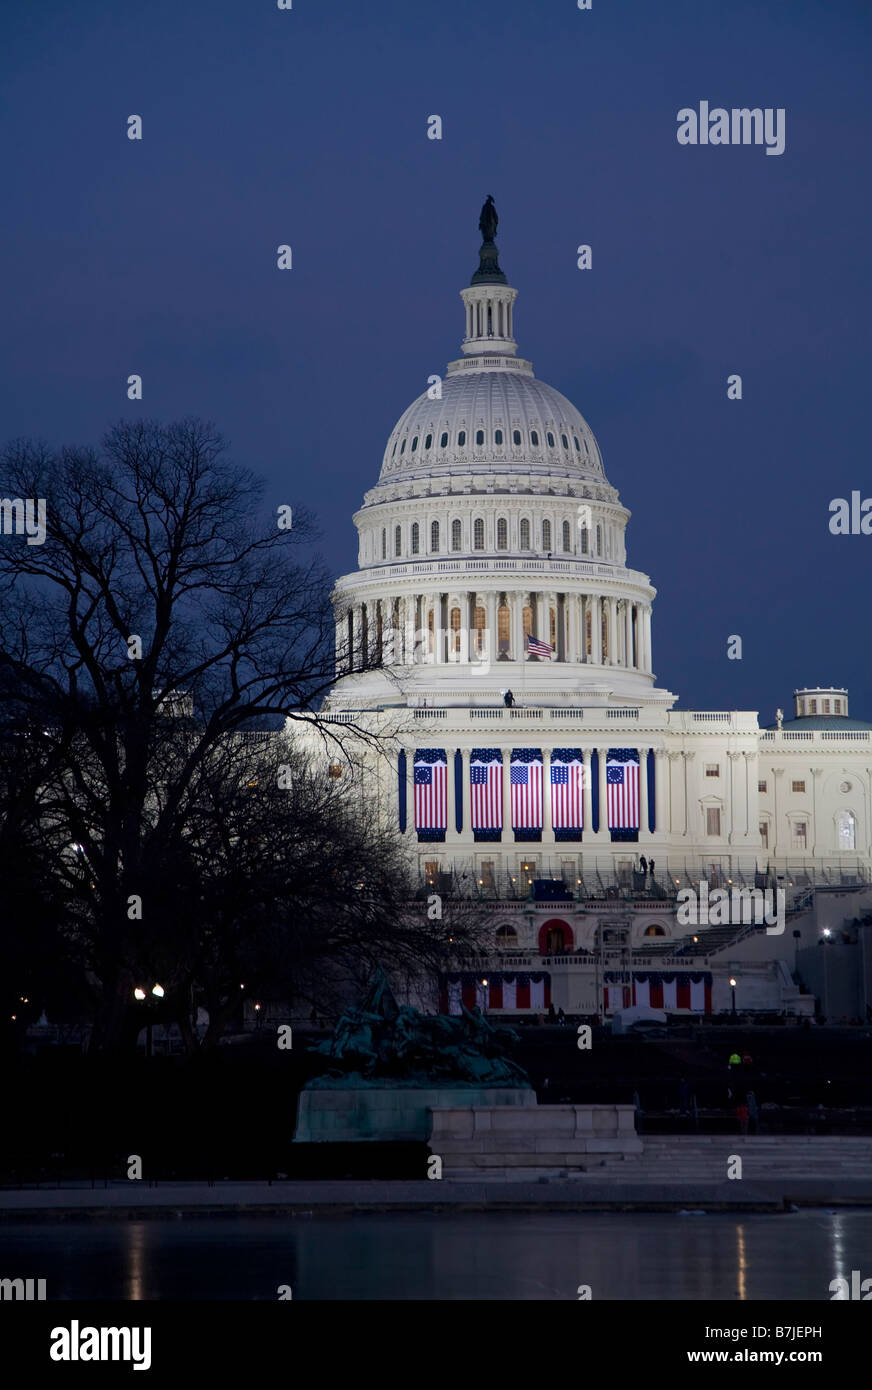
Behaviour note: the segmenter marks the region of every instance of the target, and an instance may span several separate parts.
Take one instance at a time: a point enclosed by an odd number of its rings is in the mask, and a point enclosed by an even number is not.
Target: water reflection
[[[280,1286],[291,1286],[294,1299],[576,1300],[578,1285],[590,1285],[593,1300],[828,1299],[831,1279],[867,1264],[872,1232],[872,1211],[809,1211],[780,1215],[696,1215],[625,1213],[507,1213],[361,1214],[343,1218],[269,1216],[171,1217],[125,1222],[82,1220],[10,1223],[2,1227],[3,1260],[7,1268],[33,1269],[46,1278],[48,1299],[278,1300]]]

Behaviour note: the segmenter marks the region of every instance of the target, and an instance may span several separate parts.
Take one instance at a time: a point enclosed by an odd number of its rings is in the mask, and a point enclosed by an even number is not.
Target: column
[[[680,775],[683,765],[682,754],[678,751],[670,751],[667,755],[668,760],[669,788],[668,820],[671,834],[679,833],[678,828],[682,821],[680,806],[681,798]]]
[[[652,670],[652,655],[651,632],[651,624],[652,612],[650,606],[644,609],[643,616],[643,625],[644,639],[643,643],[644,657],[644,670],[649,674]]]
[[[655,832],[657,836],[665,838],[668,829],[666,821],[666,788],[665,783],[666,771],[668,766],[664,750],[656,748],[655,753],[654,777],[655,781],[654,789],[655,793]]]
[[[587,837],[591,836],[593,832],[592,819],[592,795],[591,772],[591,749],[585,747],[582,751],[583,767],[583,776],[582,801],[583,835]]]
[[[773,833],[770,853],[773,858],[781,857],[783,846],[782,842],[783,838],[781,831],[779,800],[778,796],[779,780],[784,776],[784,768],[772,768],[773,792]]]
[[[625,665],[628,669],[632,669],[633,665],[632,632],[632,603],[625,598],[623,611],[624,627]]]
[[[599,826],[598,839],[610,841],[610,834],[608,825],[607,804],[607,771],[606,767],[607,747],[601,746],[597,748],[599,768],[598,773],[599,817]]]
[[[640,843],[649,842],[651,838],[649,826],[648,797],[648,770],[647,757],[648,751],[647,747],[639,747],[637,750],[639,755],[640,777],[639,791],[640,799],[640,818],[639,835]]]
[[[578,659],[577,652],[577,598],[575,594],[565,594],[564,599],[564,607],[567,618],[568,637],[566,659],[570,663],[576,663]]]
[[[691,801],[690,772],[690,766],[697,755],[693,752],[684,752],[684,784],[685,818],[684,832],[685,836],[692,834],[696,837],[697,828],[697,817],[695,811],[695,798]]]
[[[609,665],[618,665],[618,635],[617,612],[617,601],[615,597],[609,597],[607,601],[609,636],[608,646],[609,650]]]
[[[727,840],[729,844],[739,843],[741,835],[737,828],[736,801],[736,794],[735,783],[737,771],[737,765],[743,754],[737,751],[727,751],[729,774],[727,784],[727,806],[728,828]]]
[[[556,602],[557,649],[556,654],[558,662],[566,662],[565,627],[565,602],[563,593],[555,595]]]
[[[518,591],[509,596],[511,616],[511,653],[513,661],[522,661],[524,657],[523,618],[523,605],[524,596],[522,592]]]
[[[499,654],[497,622],[497,615],[498,595],[492,591],[486,594],[487,628],[487,651],[489,659],[493,664],[497,661]]]
[[[819,767],[810,768],[813,777],[812,790],[812,820],[810,850],[812,856],[825,853],[825,847],[823,843],[819,843],[818,826],[818,796],[820,784],[819,780],[823,772],[823,768]]]
[[[602,662],[601,617],[601,599],[594,594],[590,599],[591,605],[592,646],[591,661],[599,666]]]

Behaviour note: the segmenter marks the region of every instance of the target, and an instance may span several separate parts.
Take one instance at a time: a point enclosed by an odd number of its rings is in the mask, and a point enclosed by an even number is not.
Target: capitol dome
[[[391,433],[383,459],[379,483],[393,483],[455,472],[503,473],[519,470],[536,478],[556,477],[598,484],[605,482],[601,456],[594,434],[578,410],[559,391],[535,378],[529,364],[513,361],[510,368],[485,365],[488,359],[470,357],[450,366],[441,387],[441,399],[431,399],[426,391],[406,410]]]
[[[631,702],[670,704],[674,696],[654,689],[651,644],[651,608],[655,594],[647,575],[627,567],[626,530],[630,514],[606,478],[597,441],[578,409],[559,391],[535,378],[531,362],[518,357],[513,320],[516,294],[499,265],[495,236],[497,217],[489,199],[479,224],[484,238],[471,284],[460,291],[466,320],[461,353],[401,415],[388,440],[377,483],[367,491],[354,519],[359,540],[357,573],[341,576],[333,592],[337,666],[343,676],[329,703],[346,708],[436,701],[439,708],[494,700],[505,683],[520,684],[527,699],[557,707],[583,697],[620,708]]]

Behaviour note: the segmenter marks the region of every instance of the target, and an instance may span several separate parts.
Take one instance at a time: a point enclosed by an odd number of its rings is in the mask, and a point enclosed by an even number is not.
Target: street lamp
[[[736,1014],[736,991],[737,981],[735,977],[730,977],[729,984],[731,988],[732,1000],[732,1013],[734,1017]]]
[[[153,1024],[150,1012],[149,1013],[146,1026],[146,1057],[152,1058],[152,1030]],[[152,988],[151,993],[155,998],[162,999],[165,995],[165,989],[157,982]],[[133,994],[136,1001],[141,1002],[146,1000],[146,990],[139,986],[134,988]]]

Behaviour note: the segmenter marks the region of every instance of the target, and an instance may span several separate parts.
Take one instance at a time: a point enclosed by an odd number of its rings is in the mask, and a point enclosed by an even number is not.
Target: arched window
[[[402,529],[399,525],[395,527],[395,535],[394,539],[395,549],[395,556],[400,557],[402,553]]]
[[[475,441],[477,446],[480,446],[484,444],[484,434],[483,430],[479,429],[476,433],[476,439]]]
[[[545,519],[542,524],[542,548],[546,551],[551,551],[552,547],[551,522]]]
[[[432,442],[432,434],[428,433],[425,438],[424,445],[425,450],[429,450],[431,446]]]
[[[573,436],[574,445],[576,452],[580,452],[580,448],[579,441],[577,436]]]
[[[397,448],[397,441],[395,441],[393,446],[391,458],[395,457]]]
[[[507,550],[507,520],[504,518],[499,518],[497,522],[497,549],[502,550]]]
[[[459,655],[460,651],[460,642],[461,612],[459,607],[453,607],[450,612],[450,651],[455,654]]]
[[[485,608],[481,606],[474,607],[473,624],[475,635],[475,650],[477,654],[481,654],[484,646],[484,637],[486,626],[486,612]]]
[[[530,551],[530,522],[528,518],[523,518],[520,523],[520,550]]]
[[[564,520],[562,527],[562,547],[564,552],[570,552],[571,548],[571,528],[568,520]]]
[[[458,518],[452,521],[451,540],[451,545],[452,551],[460,551],[462,547],[462,533],[461,522]]]
[[[517,932],[514,927],[507,925],[497,927],[495,935],[497,946],[507,949],[518,946],[518,937]]]
[[[401,456],[403,454],[405,450],[406,440],[404,439],[401,444],[400,452]]]
[[[440,439],[440,447],[444,449],[448,444],[448,432],[442,432]]]
[[[381,534],[381,558],[384,560],[387,556],[387,533],[384,527]]]
[[[568,442],[568,438],[564,432],[561,436],[562,445],[564,449],[568,449],[569,445]]]
[[[850,811],[840,812],[837,818],[838,850],[854,850],[856,837],[855,828],[855,817]]]
[[[538,447],[539,441],[538,432],[534,430],[531,433],[531,443],[534,447]]]
[[[438,553],[440,546],[440,529],[438,520],[431,523],[430,542],[430,547],[431,553]]]
[[[510,653],[510,613],[507,604],[501,604],[498,609],[497,619],[498,623],[498,653],[500,657],[508,657]]]
[[[419,526],[417,522],[412,524],[411,533],[411,553],[416,556],[419,552]]]
[[[521,434],[520,430],[516,429],[513,432],[513,443],[515,447],[519,447],[521,443]]]
[[[602,526],[598,524],[596,528],[596,552],[598,555],[602,555]]]
[[[580,529],[580,553],[586,555],[589,549],[588,531],[586,526],[582,526]]]
[[[502,446],[503,442],[503,431],[500,429],[496,429],[494,436],[495,445]]]
[[[660,925],[656,924],[650,924],[645,930],[643,934],[646,937],[665,937],[666,933],[664,928]]]
[[[466,442],[466,432],[463,430],[461,430],[458,435],[458,447],[464,447]]]
[[[482,518],[477,518],[474,522],[474,550],[483,550],[485,542],[484,533],[484,522]]]
[[[553,433],[549,431],[547,434],[547,443],[549,447],[554,447],[554,437]]]
[[[411,452],[415,452],[417,450],[418,440],[417,434],[412,441],[411,448]]]

